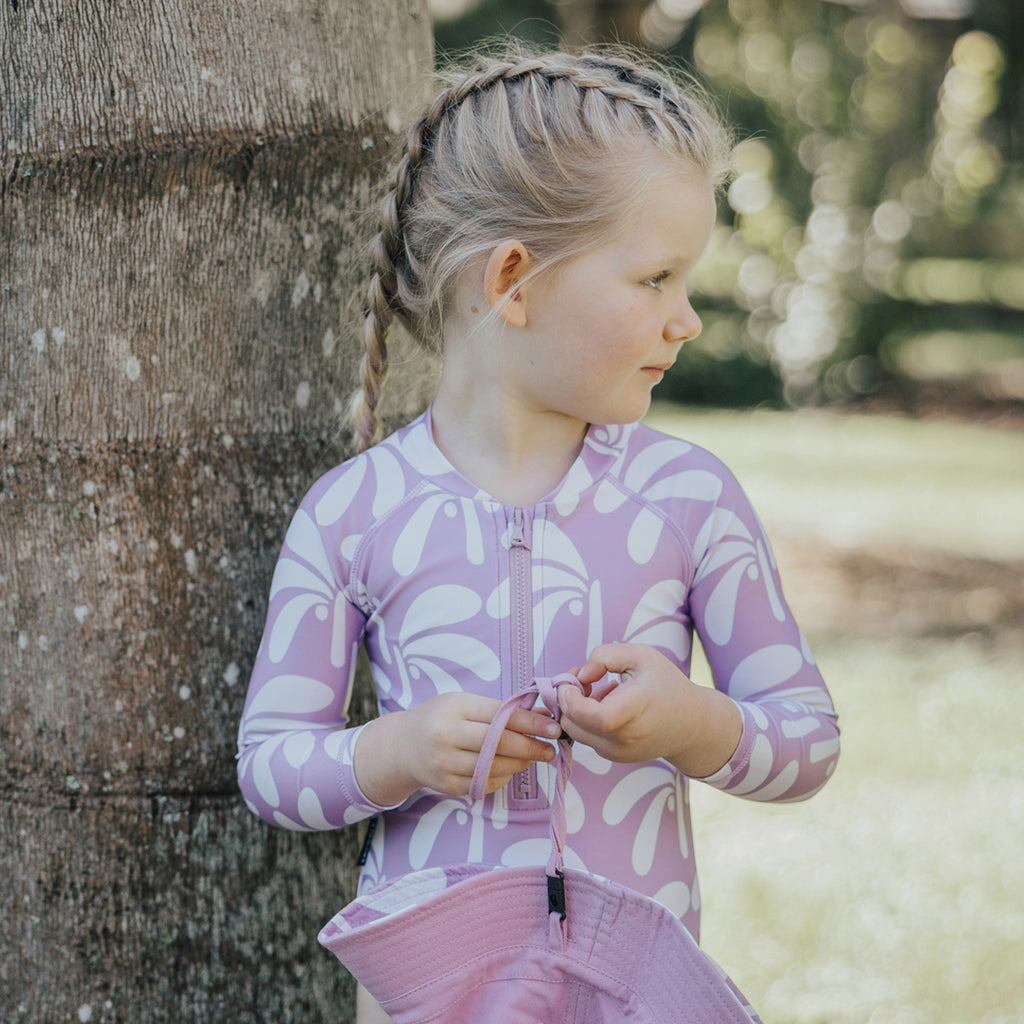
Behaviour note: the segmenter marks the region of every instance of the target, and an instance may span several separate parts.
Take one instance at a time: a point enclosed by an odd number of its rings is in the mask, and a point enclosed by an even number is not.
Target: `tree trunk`
[[[345,456],[338,415],[358,359],[359,270],[351,263],[371,182],[383,167],[399,111],[422,100],[431,61],[431,34],[424,0],[251,0],[243,4],[182,0],[3,0],[0,10],[0,829],[0,1019],[6,1022],[302,1022],[351,1020],[351,982],[314,940],[319,926],[353,894],[357,830],[305,836],[271,829],[243,807],[233,776],[235,734],[274,562],[291,511],[315,476]],[[390,410],[397,418],[423,406],[424,366],[399,357]]]

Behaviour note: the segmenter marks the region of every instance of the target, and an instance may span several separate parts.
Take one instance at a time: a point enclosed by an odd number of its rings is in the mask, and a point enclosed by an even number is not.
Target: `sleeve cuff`
[[[356,750],[364,726],[358,726],[347,730],[347,743],[337,759],[337,777],[346,807],[344,816],[346,824],[351,824],[369,817],[400,807],[406,801],[390,806],[379,805],[368,798],[359,785],[356,776],[354,765]]]
[[[741,775],[747,771],[756,734],[756,730],[746,709],[742,703],[734,701],[742,716],[743,726],[740,739],[735,750],[727,762],[717,771],[706,777],[695,777],[695,781],[699,781],[719,789],[726,789]]]

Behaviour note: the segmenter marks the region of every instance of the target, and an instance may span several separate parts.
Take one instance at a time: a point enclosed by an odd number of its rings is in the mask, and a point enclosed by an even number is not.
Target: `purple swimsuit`
[[[429,412],[379,445],[326,474],[310,490],[291,523],[272,583],[267,624],[254,668],[239,737],[239,783],[251,809],[269,822],[296,830],[326,830],[381,814],[359,891],[423,867],[470,861],[514,866],[547,863],[551,767],[541,763],[477,803],[421,790],[396,808],[377,807],[361,792],[352,767],[361,728],[344,728],[357,648],[365,643],[382,714],[413,706],[442,692],[464,690],[504,699],[526,686],[534,675],[553,676],[583,664],[596,645],[614,641],[651,645],[688,672],[694,628],[702,641],[717,687],[735,700],[743,715],[743,736],[731,760],[705,783],[761,802],[805,799],[823,785],[835,767],[840,745],[833,706],[813,658],[783,598],[771,551],[758,519],[731,474],[708,452],[640,425],[590,427],[581,453],[558,488],[531,508],[506,507],[462,478],[433,443]],[[693,853],[686,778],[666,762],[615,765],[578,743],[567,797],[566,865],[613,879],[663,903],[697,935],[700,903]]]

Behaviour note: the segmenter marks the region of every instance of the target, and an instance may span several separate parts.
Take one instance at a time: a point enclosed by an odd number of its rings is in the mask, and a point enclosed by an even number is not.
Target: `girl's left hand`
[[[584,666],[575,673],[584,685],[587,696],[574,687],[559,688],[563,728],[574,740],[588,744],[609,761],[624,763],[635,763],[664,758],[688,775],[699,778],[713,774],[727,762],[737,747],[742,733],[742,715],[733,701],[721,692],[693,683],[680,669],[654,648],[637,644],[606,644],[594,649]],[[610,673],[621,675],[620,684],[604,678]]]

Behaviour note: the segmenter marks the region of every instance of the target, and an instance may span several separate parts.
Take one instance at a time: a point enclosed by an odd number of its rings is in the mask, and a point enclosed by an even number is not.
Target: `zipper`
[[[533,675],[532,610],[532,565],[530,523],[523,508],[515,507],[512,514],[509,554],[509,571],[511,686],[513,695],[529,688]],[[539,795],[536,768],[532,766],[514,776],[510,784],[510,808],[522,807],[525,802],[535,801]]]

